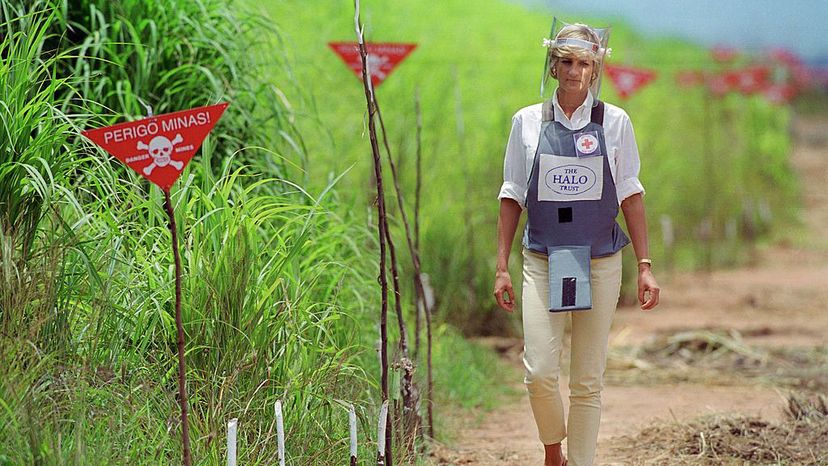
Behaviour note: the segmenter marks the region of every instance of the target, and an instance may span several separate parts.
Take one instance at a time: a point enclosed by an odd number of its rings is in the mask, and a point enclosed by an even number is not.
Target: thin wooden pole
[[[409,358],[407,328],[402,310],[401,288],[399,278],[399,270],[395,247],[386,216],[385,221],[385,228],[386,240],[391,261],[391,268],[395,297],[395,307],[400,335],[400,347],[402,355],[398,362],[398,366],[402,372],[400,380],[400,388],[403,404],[403,428],[400,437],[404,441],[405,452],[409,454],[413,453],[414,444],[421,422],[417,407],[419,403],[419,392],[414,381],[415,362]],[[420,290],[419,281],[419,263],[412,245],[412,240],[404,207],[402,192],[398,175],[388,142],[388,139],[379,105],[375,99],[375,105],[382,132],[382,136],[392,173],[392,179],[397,195],[398,204],[405,227],[406,236],[415,266],[415,289]],[[418,291],[417,296],[424,294]]]
[[[174,256],[175,272],[175,316],[177,331],[178,373],[179,400],[181,412],[183,455],[183,465],[191,466],[191,455],[189,438],[188,415],[188,401],[186,385],[185,346],[183,324],[181,309],[181,264],[178,245],[177,229],[169,190],[164,190],[166,210],[169,218],[169,227],[172,237],[172,244]]]
[[[470,246],[474,244],[475,235],[474,221],[471,204],[472,195],[471,188],[474,183],[463,183],[465,190],[465,198],[470,201],[465,202],[463,212],[466,237],[467,250],[466,267],[466,294],[468,309],[477,309],[477,298],[474,287],[476,274],[475,257],[475,249]],[[459,74],[455,65],[453,69],[455,82],[456,118],[456,132],[458,140],[460,154],[466,154],[465,126]],[[473,179],[468,157],[461,157],[464,178],[468,180]]]
[[[711,91],[705,88],[704,95],[704,120],[703,125],[704,131],[703,142],[703,164],[705,171],[705,191],[702,202],[704,213],[702,223],[700,226],[700,234],[703,245],[703,262],[704,270],[708,273],[712,271],[712,245],[714,201],[712,197],[714,193],[713,184],[711,181],[712,174],[714,150],[712,124],[719,124],[718,118],[711,122],[712,100]]]
[[[396,249],[392,239],[386,217],[385,231],[386,241],[389,253],[391,264],[391,272],[394,291],[395,303],[395,309],[397,317],[400,335],[400,347],[403,358],[408,358],[408,354],[409,350],[408,346],[407,329],[402,311],[401,288],[399,277],[399,270],[396,253]]]
[[[432,355],[431,322],[431,317],[425,297],[424,287],[422,281],[422,277],[419,253],[414,244],[409,222],[404,206],[403,197],[395,164],[392,158],[381,110],[375,101],[376,111],[382,133],[384,145],[388,158],[392,174],[392,179],[396,192],[399,208],[414,269],[414,278],[416,295],[424,304],[427,325],[428,341],[428,370],[427,379],[428,383],[427,392],[427,407],[428,413],[429,435],[434,439],[433,428],[433,391],[432,387],[433,379],[431,359]]]
[[[362,78],[368,113],[369,136],[372,150],[375,176],[377,184],[378,233],[380,248],[379,278],[381,289],[380,335],[381,339],[381,382],[382,398],[387,410],[388,393],[387,325],[388,297],[388,286],[386,274],[386,239],[385,228],[386,210],[381,167],[380,151],[378,143],[375,121],[376,105],[374,98],[373,86],[368,71],[367,55],[362,28],[360,24],[360,5],[359,0],[355,0],[355,25],[362,65]],[[387,452],[383,464],[392,466],[392,431],[393,427],[386,416],[387,425],[384,434],[383,444]]]
[[[416,134],[416,179],[415,192],[414,215],[414,248],[419,254],[420,248],[420,226],[419,221],[422,173],[421,169],[422,131],[422,116],[420,102],[419,87],[415,93]],[[425,308],[425,301],[424,296],[420,296],[419,293],[415,293],[415,338],[414,359],[417,360],[419,354],[420,344],[420,330],[421,326],[420,315],[420,303],[423,302],[423,308]],[[417,288],[418,279],[415,278],[415,291]]]

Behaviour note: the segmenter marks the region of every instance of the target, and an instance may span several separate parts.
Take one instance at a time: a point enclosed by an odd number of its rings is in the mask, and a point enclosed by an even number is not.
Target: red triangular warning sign
[[[705,83],[712,94],[718,97],[724,96],[724,95],[733,90],[733,87],[737,78],[734,76],[729,76],[725,73],[709,73],[705,75]]]
[[[734,87],[740,92],[744,94],[751,94],[758,93],[767,88],[770,84],[771,69],[765,66],[758,65],[747,67],[733,71],[734,75]]]
[[[371,75],[372,83],[375,87],[382,83],[401,62],[416,48],[418,44],[398,43],[367,43],[366,48],[368,64],[368,69]],[[330,42],[329,47],[338,54],[359,79],[362,79],[362,63],[357,42]]]
[[[82,134],[114,156],[145,178],[167,191],[177,179],[215,125],[229,104],[222,103],[216,105],[201,107],[162,115],[158,115],[135,121],[122,123],[107,127],[84,131]]]
[[[704,75],[702,71],[698,70],[684,70],[676,73],[675,78],[678,85],[685,88],[696,86],[704,83]]]
[[[656,73],[652,71],[636,68],[612,65],[605,65],[604,70],[614,85],[620,97],[625,99],[642,87],[651,81],[656,78]]]
[[[770,102],[778,105],[787,104],[796,96],[797,90],[795,86],[788,84],[773,84],[766,88],[762,93]]]

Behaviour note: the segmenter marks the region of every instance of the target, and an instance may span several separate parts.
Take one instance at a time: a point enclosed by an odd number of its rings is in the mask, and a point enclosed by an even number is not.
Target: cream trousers
[[[601,415],[601,394],[606,363],[609,330],[619,297],[622,265],[621,253],[591,260],[592,309],[566,312],[548,312],[548,268],[546,256],[523,249],[523,277],[522,310],[523,314],[525,382],[541,442],[546,445],[561,442],[568,434],[567,457],[570,466],[589,466],[593,464]],[[564,411],[558,384],[562,344],[566,322],[571,317],[570,403],[568,419],[565,423]]]

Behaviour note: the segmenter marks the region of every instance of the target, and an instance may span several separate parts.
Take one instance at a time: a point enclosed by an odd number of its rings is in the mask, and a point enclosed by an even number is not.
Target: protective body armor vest
[[[600,101],[592,110],[591,120],[583,129],[571,130],[554,120],[553,102],[549,100],[543,103],[543,117],[539,140],[529,180],[527,199],[528,220],[524,232],[523,243],[529,250],[546,255],[549,247],[568,246],[588,246],[592,258],[612,255],[628,244],[629,240],[616,221],[619,208],[615,185],[610,169],[603,128],[604,103]]]

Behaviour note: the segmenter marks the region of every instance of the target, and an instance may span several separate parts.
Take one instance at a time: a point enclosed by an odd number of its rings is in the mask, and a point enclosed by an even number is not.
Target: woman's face
[[[576,95],[581,94],[585,95],[589,88],[594,67],[594,62],[591,60],[571,56],[558,59],[555,65],[557,78],[559,82],[559,90],[563,92],[570,93]]]

